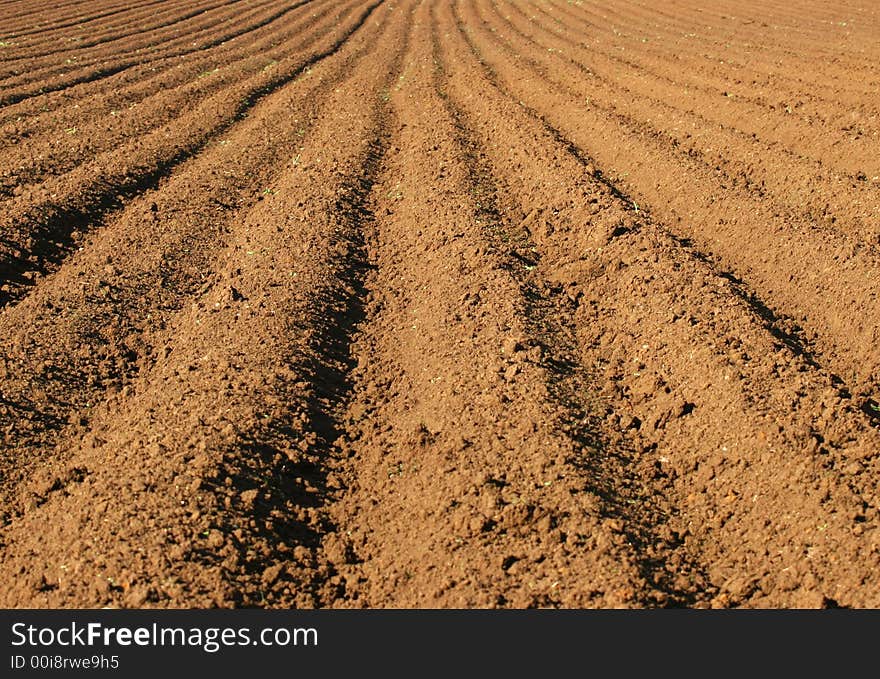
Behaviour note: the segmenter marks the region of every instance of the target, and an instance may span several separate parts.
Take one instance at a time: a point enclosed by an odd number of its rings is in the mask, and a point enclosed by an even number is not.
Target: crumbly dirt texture
[[[880,599],[880,6],[867,0],[775,1],[423,0],[1,0],[0,28],[0,607],[569,607],[879,607]]]

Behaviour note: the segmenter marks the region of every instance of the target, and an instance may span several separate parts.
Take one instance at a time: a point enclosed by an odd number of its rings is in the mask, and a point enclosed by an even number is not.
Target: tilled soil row
[[[29,2],[23,1],[15,4],[15,9],[10,9],[4,24],[8,33],[17,37],[33,35],[94,21],[113,21],[107,18],[132,12],[136,13],[146,6],[157,6],[167,1],[165,0],[138,0],[138,2],[106,2],[97,7],[91,0],[80,0],[66,3],[62,6],[48,5],[37,0]]]
[[[124,86],[142,88],[144,79],[155,81],[156,77],[169,69],[185,67],[191,57],[197,58],[222,53],[232,47],[241,47],[232,43],[241,38],[263,33],[272,29],[275,22],[309,4],[309,0],[301,1],[280,7],[276,4],[268,9],[245,15],[245,20],[233,14],[226,19],[227,31],[209,31],[199,40],[186,39],[181,46],[156,53],[151,50],[139,57],[125,51],[123,59],[105,59],[94,65],[82,68],[74,58],[64,65],[69,70],[64,75],[42,81],[33,88],[22,90],[9,89],[4,114],[0,119],[14,135],[26,136],[29,128],[20,126],[23,118],[52,118],[41,114],[49,113],[61,106],[77,106],[69,100],[111,88],[124,92]],[[217,66],[213,65],[200,73],[211,73]]]
[[[683,3],[680,12],[671,12],[661,6],[629,2],[598,6],[593,2],[583,2],[577,7],[554,1],[551,6],[575,26],[586,24],[597,29],[616,31],[618,35],[645,45],[644,50],[663,52],[657,47],[663,43],[643,43],[634,26],[649,26],[655,37],[679,39],[684,48],[683,59],[692,51],[705,58],[684,62],[698,72],[719,73],[731,65],[729,61],[714,57],[723,50],[752,63],[750,67],[778,78],[793,80],[806,90],[818,84],[856,89],[866,83],[856,80],[833,83],[837,79],[850,77],[853,68],[866,67],[864,73],[870,78],[871,55],[878,50],[872,39],[871,14],[876,18],[876,10],[859,3],[846,7],[839,5],[832,8],[821,3],[812,3],[808,10],[792,15],[786,5],[754,2],[742,5],[742,16],[736,16],[725,8],[710,8],[694,3]],[[809,60],[808,52],[821,58],[818,64]],[[857,50],[846,49],[854,40],[861,48]],[[754,54],[759,54],[761,59],[752,60]]]
[[[342,420],[333,476],[342,487],[327,511],[337,529],[325,542],[325,550],[341,580],[341,590],[329,605],[375,607],[452,606],[621,606],[651,599],[627,540],[613,520],[600,516],[601,497],[584,479],[576,460],[580,447],[562,428],[570,412],[553,401],[549,392],[551,373],[540,357],[556,347],[543,347],[528,335],[522,287],[485,235],[491,216],[480,204],[454,121],[436,89],[429,3],[418,7],[411,47],[389,101],[395,130],[373,193],[374,208],[364,250],[372,268],[366,279],[365,317],[353,340],[352,394]]]
[[[28,2],[19,2],[7,8],[4,25],[6,36],[22,37],[32,35],[38,35],[46,31],[53,31],[94,21],[113,21],[107,18],[131,12],[138,12],[142,7],[158,5],[166,0],[140,0],[136,3],[124,2],[106,2],[97,7],[89,0],[80,0],[66,3],[62,6],[48,6],[40,1]]]

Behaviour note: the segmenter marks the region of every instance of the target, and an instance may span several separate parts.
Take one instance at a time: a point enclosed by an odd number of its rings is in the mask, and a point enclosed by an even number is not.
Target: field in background
[[[495,607],[878,607],[880,598],[880,7],[863,0],[784,2],[537,0],[100,0],[0,0],[0,581],[4,607]]]

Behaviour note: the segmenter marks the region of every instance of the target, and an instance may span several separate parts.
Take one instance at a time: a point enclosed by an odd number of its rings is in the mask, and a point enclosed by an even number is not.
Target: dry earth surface
[[[880,7],[871,1],[668,0],[129,0],[0,0],[0,605],[7,607],[879,607],[880,601]]]

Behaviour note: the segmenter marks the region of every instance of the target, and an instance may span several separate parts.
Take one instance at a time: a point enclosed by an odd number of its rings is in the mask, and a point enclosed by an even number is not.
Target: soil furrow
[[[56,27],[35,22],[31,40],[24,44],[31,46],[41,41],[49,42],[53,38],[64,40],[68,35],[83,37],[82,31],[88,32],[85,39],[93,39],[117,31],[126,30],[141,21],[145,33],[164,26],[164,22],[188,14],[191,10],[200,8],[208,13],[220,6],[215,0],[201,0],[191,3],[186,3],[179,0],[168,0],[161,3],[142,3],[130,4],[120,12],[124,16],[117,16],[112,12],[104,16],[84,17],[79,20],[70,21],[66,27]],[[268,0],[254,0],[258,3]],[[63,28],[70,28],[70,31],[64,31]],[[19,36],[28,35],[22,32]],[[240,0],[230,0],[235,3]]]
[[[245,46],[238,43],[244,38],[249,41],[264,40],[278,30],[277,21],[267,23],[260,21],[253,25],[236,23],[234,35],[222,35],[205,42],[188,43],[190,49],[182,53],[161,55],[139,61],[132,66],[111,77],[80,84],[63,91],[58,90],[5,107],[0,112],[0,121],[5,125],[4,134],[26,137],[32,134],[32,125],[36,122],[52,122],[54,117],[46,115],[57,110],[68,113],[88,97],[105,94],[109,91],[129,105],[140,100],[145,94],[136,95],[156,81],[170,78],[178,80],[182,77],[192,78],[212,74],[225,63],[234,61],[234,56],[254,56],[239,54]],[[304,2],[288,8],[290,12],[300,15],[312,8],[312,2]],[[249,47],[262,50],[261,42],[253,42]],[[166,85],[149,89],[149,93],[161,91]],[[199,68],[193,71],[200,64],[205,64],[208,68]],[[277,43],[269,42],[272,47],[277,47]]]
[[[542,365],[548,370],[548,393],[564,415],[560,427],[572,440],[578,452],[576,462],[591,489],[602,501],[601,514],[612,521],[623,522],[618,528],[634,551],[633,557],[641,576],[655,588],[641,594],[640,604],[671,606],[694,605],[697,599],[692,587],[696,582],[705,587],[708,581],[704,571],[685,551],[674,555],[658,553],[655,544],[663,545],[668,553],[676,546],[665,543],[671,534],[668,524],[674,511],[654,489],[646,488],[637,475],[635,455],[605,432],[600,418],[601,404],[596,400],[594,376],[582,362],[578,333],[570,298],[560,296],[562,288],[547,281],[539,271],[542,254],[522,221],[511,222],[498,180],[494,174],[504,165],[494,167],[487,160],[486,144],[491,144],[495,128],[484,143],[473,137],[474,123],[446,91],[456,90],[455,81],[463,75],[452,69],[438,86],[454,124],[472,182],[472,192],[479,197],[481,213],[490,227],[484,230],[488,240],[507,260],[507,266],[520,286],[526,331],[543,349]],[[446,63],[460,63],[459,59],[447,59]]]
[[[163,4],[166,0],[155,0],[151,2],[137,3],[133,5],[129,2],[120,3],[121,7],[108,11],[103,11],[89,15],[65,15],[63,19],[52,17],[58,13],[56,8],[54,14],[46,21],[64,21],[60,24],[47,24],[36,19],[40,16],[33,8],[26,8],[19,14],[9,14],[4,25],[6,29],[6,34],[13,37],[22,37],[79,25],[83,23],[100,20],[109,16],[139,11],[143,7]],[[15,27],[14,18],[25,17],[21,23],[32,27],[26,30]],[[64,10],[71,9],[77,5],[86,4],[93,0],[84,0],[79,3],[66,3]],[[77,16],[71,20],[70,16]],[[44,6],[39,9],[46,9]]]
[[[841,78],[841,72],[818,83],[809,83],[780,71],[766,72],[761,70],[771,59],[759,61],[749,57],[749,52],[741,53],[735,50],[728,39],[723,42],[723,53],[716,59],[708,59],[705,51],[692,55],[695,36],[689,33],[683,35],[681,31],[661,32],[653,25],[648,31],[644,23],[638,20],[631,22],[638,33],[628,35],[631,44],[638,42],[637,49],[626,50],[623,35],[616,49],[602,49],[604,41],[595,37],[589,43],[615,61],[637,68],[647,68],[655,75],[668,78],[674,83],[687,83],[688,87],[720,92],[729,91],[743,100],[769,108],[771,95],[782,103],[788,98],[800,104],[788,115],[805,113],[811,107],[801,108],[809,101],[821,102],[823,106],[845,103],[858,107],[871,104],[863,98],[871,91],[870,84]],[[555,23],[562,32],[572,32],[576,35],[604,34],[616,44],[618,35],[613,32],[608,36],[607,21],[585,21],[583,16],[575,15],[559,4],[552,7],[566,19],[555,18]],[[536,13],[554,19],[550,6],[529,5]],[[674,55],[656,46],[672,40],[681,48]],[[802,56],[799,52],[788,54],[788,58]],[[754,42],[746,50],[756,51]],[[720,40],[716,39],[715,46],[720,46]],[[788,70],[798,73],[797,67]]]
[[[832,84],[810,86],[800,83],[791,88],[774,81],[762,83],[759,75],[742,68],[744,72],[730,73],[711,79],[684,79],[683,74],[696,72],[697,65],[682,64],[680,57],[663,70],[662,56],[643,55],[641,50],[631,50],[626,58],[617,50],[594,41],[585,43],[587,62],[602,69],[601,61],[608,62],[607,71],[615,75],[618,69],[634,72],[633,84],[637,91],[650,88],[652,82],[678,93],[678,100],[697,104],[701,98],[711,97],[715,107],[701,107],[702,114],[721,120],[733,120],[748,133],[778,142],[824,162],[832,161],[843,167],[852,167],[854,161],[869,164],[874,163],[870,150],[871,138],[878,135],[878,109],[870,93],[876,90],[876,86],[867,85],[867,91],[850,94],[834,92]],[[827,92],[828,102],[814,103],[812,92]],[[727,56],[723,61],[730,66],[731,57]],[[575,32],[572,36],[577,41],[580,36]]]
[[[691,45],[699,50],[705,64],[712,61],[713,51],[722,46],[739,46],[752,51],[759,50],[765,54],[764,66],[780,65],[785,59],[804,60],[804,35],[797,36],[797,29],[785,30],[775,21],[776,17],[765,14],[767,6],[754,6],[746,11],[753,16],[741,25],[744,32],[742,38],[718,30],[721,26],[702,23],[699,16],[705,13],[702,7],[694,7],[689,10],[689,18],[673,17],[666,29],[672,36],[682,36],[688,38],[686,45]],[[622,4],[611,7],[603,7],[598,15],[583,4],[576,11],[556,4],[556,8],[570,16],[594,16],[593,22],[606,26],[610,24],[622,35],[630,38],[634,26],[648,24],[656,29],[656,7],[642,7],[627,10]],[[829,55],[835,57],[808,72],[811,76],[823,74],[823,69],[830,69],[838,75],[845,75],[847,67],[870,65],[869,57],[852,50],[824,49],[835,40],[845,44],[851,32],[836,25],[832,28],[824,27],[821,41],[809,43],[809,52]],[[800,44],[792,45],[791,37],[797,37]],[[640,14],[655,15],[650,19]]]
[[[689,95],[683,108],[681,87],[653,87],[644,67],[603,67],[598,49],[582,50],[566,42],[541,40],[508,18],[508,27],[535,45],[529,52],[544,71],[554,72],[559,81],[575,83],[575,95],[610,115],[622,115],[646,132],[667,137],[671,143],[692,155],[702,157],[724,174],[724,180],[734,184],[744,183],[750,190],[762,193],[762,199],[774,198],[781,201],[785,210],[844,231],[862,233],[864,242],[876,245],[880,240],[876,217],[880,214],[880,184],[867,181],[879,171],[874,152],[869,147],[861,154],[848,142],[853,133],[846,130],[830,130],[822,125],[812,124],[788,133],[777,134],[777,123],[755,110],[740,111],[720,89],[706,97]],[[808,157],[801,154],[817,136],[828,139],[831,146],[844,150],[818,149]],[[829,158],[840,159],[837,163],[826,165]],[[623,96],[627,106],[619,105]]]
[[[138,101],[145,95],[139,93],[158,81],[165,83],[169,79],[177,83],[183,78],[192,78],[203,73],[212,73],[216,67],[254,56],[253,54],[241,53],[243,48],[250,47],[263,51],[281,44],[289,33],[291,19],[303,19],[303,14],[311,16],[311,10],[320,3],[299,4],[284,21],[265,24],[252,28],[238,26],[237,35],[229,40],[211,40],[186,54],[159,56],[147,62],[141,62],[116,77],[77,86],[65,92],[54,92],[4,108],[0,114],[4,135],[20,135],[23,139],[34,134],[33,125],[41,122],[45,125],[54,121],[46,114],[55,112],[68,113],[82,100],[101,95],[106,96],[111,89],[118,98],[130,103]],[[167,84],[151,89],[150,93],[161,91]],[[198,68],[203,64],[211,68]]]
[[[208,44],[225,41],[228,35],[235,38],[243,27],[246,32],[253,30],[250,26],[265,25],[266,19],[278,14],[276,0],[263,0],[260,4],[241,7],[235,5],[240,1],[203,6],[193,9],[192,5],[185,5],[182,11],[170,12],[171,16],[158,22],[150,30],[133,32],[128,35],[115,36],[111,27],[103,28],[109,35],[96,31],[91,37],[91,42],[83,42],[80,38],[67,39],[74,42],[76,46],[67,46],[44,54],[22,56],[35,68],[24,75],[11,63],[4,68],[4,87],[23,86],[39,80],[52,81],[53,76],[68,76],[98,64],[104,64],[124,56],[138,55],[137,65],[149,64],[164,58],[192,53],[191,49],[179,53],[178,47],[190,47],[207,39]],[[58,44],[58,39],[50,39],[53,46]],[[151,14],[151,19],[156,21],[159,15]]]

